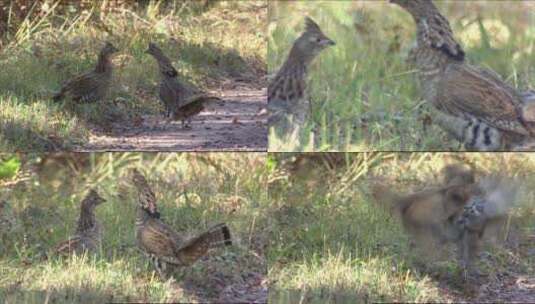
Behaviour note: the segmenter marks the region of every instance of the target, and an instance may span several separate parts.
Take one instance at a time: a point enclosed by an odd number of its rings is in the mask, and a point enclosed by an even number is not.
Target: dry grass
[[[172,2],[152,1],[145,6],[102,11],[98,1],[83,9],[70,10],[54,5],[45,8],[37,6],[33,10],[41,10],[39,14],[33,14],[19,23],[7,24],[12,28],[3,39],[4,47],[0,52],[0,103],[2,107],[0,122],[0,151],[30,151],[72,148],[74,144],[84,143],[92,132],[109,130],[111,122],[122,122],[127,125],[143,114],[157,114],[163,110],[157,95],[157,66],[152,57],[144,53],[150,40],[156,43],[168,54],[184,81],[206,89],[218,89],[223,84],[237,80],[257,86],[265,73],[266,45],[264,32],[267,10],[264,1],[221,1],[206,9],[199,11],[194,4],[176,0]],[[52,103],[50,99],[64,81],[75,75],[93,68],[98,53],[105,40],[111,42],[121,50],[113,59],[115,69],[112,86],[108,98],[95,104],[79,106]]]
[[[54,303],[99,303],[111,301],[188,302],[201,302],[217,300],[225,287],[238,291],[254,276],[264,277],[267,273],[263,250],[267,237],[264,229],[267,220],[263,215],[266,204],[264,155],[251,153],[231,154],[128,154],[107,153],[103,154],[78,154],[71,160],[54,156],[48,157],[43,166],[38,165],[39,174],[9,190],[4,187],[0,196],[11,204],[9,211],[15,219],[12,230],[1,233],[0,262],[0,299],[7,302],[42,303],[45,298]],[[164,220],[178,231],[198,232],[215,223],[225,222],[230,226],[234,245],[214,252],[191,267],[175,271],[175,282],[161,280],[147,259],[136,249],[134,231],[135,208],[137,196],[126,176],[130,167],[137,167],[144,171],[158,198],[160,211]],[[95,255],[73,257],[63,260],[51,255],[50,248],[74,231],[80,201],[86,190],[95,185],[107,202],[99,206],[96,213],[104,227],[105,234],[101,250]],[[24,160],[31,163],[37,160],[35,155]],[[48,254],[49,260],[43,260]]]

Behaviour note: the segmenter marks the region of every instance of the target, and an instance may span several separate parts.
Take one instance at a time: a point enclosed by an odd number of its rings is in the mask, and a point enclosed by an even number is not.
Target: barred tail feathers
[[[439,111],[435,111],[434,114],[435,114],[434,118],[437,125],[447,132],[454,138],[465,145],[467,149],[481,151],[495,151],[500,149],[502,145],[502,141],[500,133],[497,129],[478,119],[474,118],[462,118],[445,114]]]

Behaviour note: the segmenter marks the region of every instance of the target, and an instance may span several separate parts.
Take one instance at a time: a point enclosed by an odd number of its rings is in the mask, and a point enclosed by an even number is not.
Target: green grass
[[[190,154],[77,154],[77,161],[67,161],[61,156],[26,155],[25,163],[41,163],[38,175],[10,189],[3,187],[1,197],[10,203],[9,213],[16,219],[9,233],[0,233],[2,244],[0,248],[0,302],[13,303],[42,303],[47,296],[50,303],[100,303],[109,301],[178,302],[201,302],[216,299],[221,288],[242,282],[252,273],[267,275],[262,243],[267,240],[265,228],[267,219],[263,216],[267,198],[265,187],[266,178],[264,162],[265,156],[258,154],[204,154],[195,156]],[[134,230],[136,195],[126,175],[130,167],[138,167],[147,173],[147,177],[156,194],[163,220],[179,231],[199,232],[214,223],[225,222],[230,226],[234,245],[219,250],[191,267],[177,270],[174,275],[176,282],[162,281],[149,262],[136,248]],[[107,201],[98,207],[96,212],[105,232],[102,247],[97,254],[63,259],[53,256],[51,250],[55,244],[65,239],[74,231],[81,198],[87,188],[98,185],[98,190]],[[47,158],[44,162],[38,158]]]
[[[368,185],[378,176],[391,180],[392,188],[405,192],[438,182],[437,173],[445,164],[460,161],[473,164],[483,172],[498,172],[520,178],[528,189],[535,180],[535,159],[530,154],[492,154],[378,153],[346,154],[347,166],[330,171],[317,164],[304,166],[291,174],[287,173],[283,163],[289,156],[282,154],[270,155],[271,181],[269,187],[272,242],[268,253],[271,301],[283,303],[296,303],[304,299],[309,303],[336,303],[401,302],[441,302],[454,301],[450,295],[464,292],[453,244],[447,247],[441,253],[421,255],[411,249],[408,238],[398,221],[377,205],[370,195]],[[505,270],[525,274],[534,273],[535,261],[529,254],[529,236],[535,229],[534,220],[533,193],[526,192],[519,195],[519,204],[513,211],[511,230],[512,238],[519,238],[524,245],[516,248],[486,245],[485,250],[491,252],[493,258],[489,260],[478,260],[480,268],[491,277]],[[445,289],[450,290],[449,295],[445,293]]]
[[[275,73],[283,63],[293,42],[303,29],[303,17],[307,15],[313,18],[327,35],[338,44],[325,50],[316,59],[310,68],[309,91],[313,105],[312,121],[306,128],[311,131],[312,122],[318,125],[321,139],[316,139],[315,144],[305,144],[303,150],[336,151],[439,151],[457,150],[460,145],[435,126],[423,126],[432,115],[427,105],[422,107],[417,85],[415,72],[404,62],[415,38],[415,25],[410,15],[388,1],[313,1],[279,2],[271,1],[268,31],[268,70],[270,74]],[[535,84],[533,69],[535,62],[533,51],[535,40],[533,10],[529,8],[530,3],[502,2],[476,3],[449,1],[436,3],[441,12],[449,19],[456,37],[464,47],[469,62],[495,70],[509,83],[524,89]],[[270,141],[270,151],[290,151],[295,149],[295,144],[271,136]]]
[[[135,8],[127,6],[101,12],[100,3],[95,3],[83,8],[49,5],[50,10],[39,11],[40,6],[35,6],[29,17],[19,20],[13,17],[7,25],[9,30],[1,38],[4,46],[0,53],[0,103],[2,110],[0,114],[0,151],[17,151],[26,150],[37,151],[50,150],[52,146],[62,149],[69,149],[87,142],[89,135],[97,129],[109,130],[111,122],[121,121],[125,124],[139,115],[160,113],[162,106],[158,99],[157,87],[159,79],[156,61],[149,55],[144,53],[150,41],[157,43],[171,59],[184,81],[206,89],[219,89],[222,82],[238,79],[257,85],[266,71],[266,40],[264,31],[267,12],[264,1],[222,1],[202,10],[193,3],[179,1],[169,2],[166,7],[163,1],[152,1],[146,5]],[[75,75],[93,68],[99,51],[105,41],[110,41],[121,50],[113,58],[115,69],[109,96],[95,105],[75,106],[68,103],[54,104],[50,99],[64,81]]]

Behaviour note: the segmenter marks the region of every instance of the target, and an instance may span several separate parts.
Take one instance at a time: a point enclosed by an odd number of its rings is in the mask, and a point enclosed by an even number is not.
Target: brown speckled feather
[[[100,52],[96,66],[94,70],[75,77],[67,81],[62,87],[60,91],[53,98],[54,101],[58,101],[68,96],[74,101],[84,103],[90,103],[100,100],[106,96],[110,85],[112,73],[112,65],[109,57],[118,50],[108,41]]]
[[[516,92],[511,90],[510,87],[492,78],[486,77],[477,70],[472,68],[468,65],[451,65],[446,70],[443,77],[438,84],[438,95],[442,97],[437,105],[439,109],[443,108],[452,114],[458,114],[469,113],[474,116],[478,117],[500,129],[517,133],[528,135],[529,133],[519,120],[519,99]]]
[[[94,251],[98,249],[100,245],[103,233],[101,224],[96,219],[94,211],[95,207],[106,201],[102,198],[101,198],[95,190],[91,190],[82,201],[76,232],[74,235],[67,240],[60,243],[55,247],[54,251],[59,255],[68,255],[74,253],[80,254],[86,251]]]

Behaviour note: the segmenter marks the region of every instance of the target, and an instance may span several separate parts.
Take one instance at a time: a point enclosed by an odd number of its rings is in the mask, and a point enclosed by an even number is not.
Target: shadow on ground
[[[267,90],[255,90],[225,91],[218,96],[225,101],[223,105],[213,104],[207,106],[205,110],[192,119],[191,129],[186,129],[182,127],[180,122],[165,122],[161,115],[144,115],[138,125],[131,125],[113,124],[112,134],[97,134],[91,137],[88,143],[74,148],[75,151],[127,151],[131,150],[152,151],[205,151],[214,150],[223,151],[228,150],[263,151],[267,150],[267,114],[264,110],[267,106]]]

